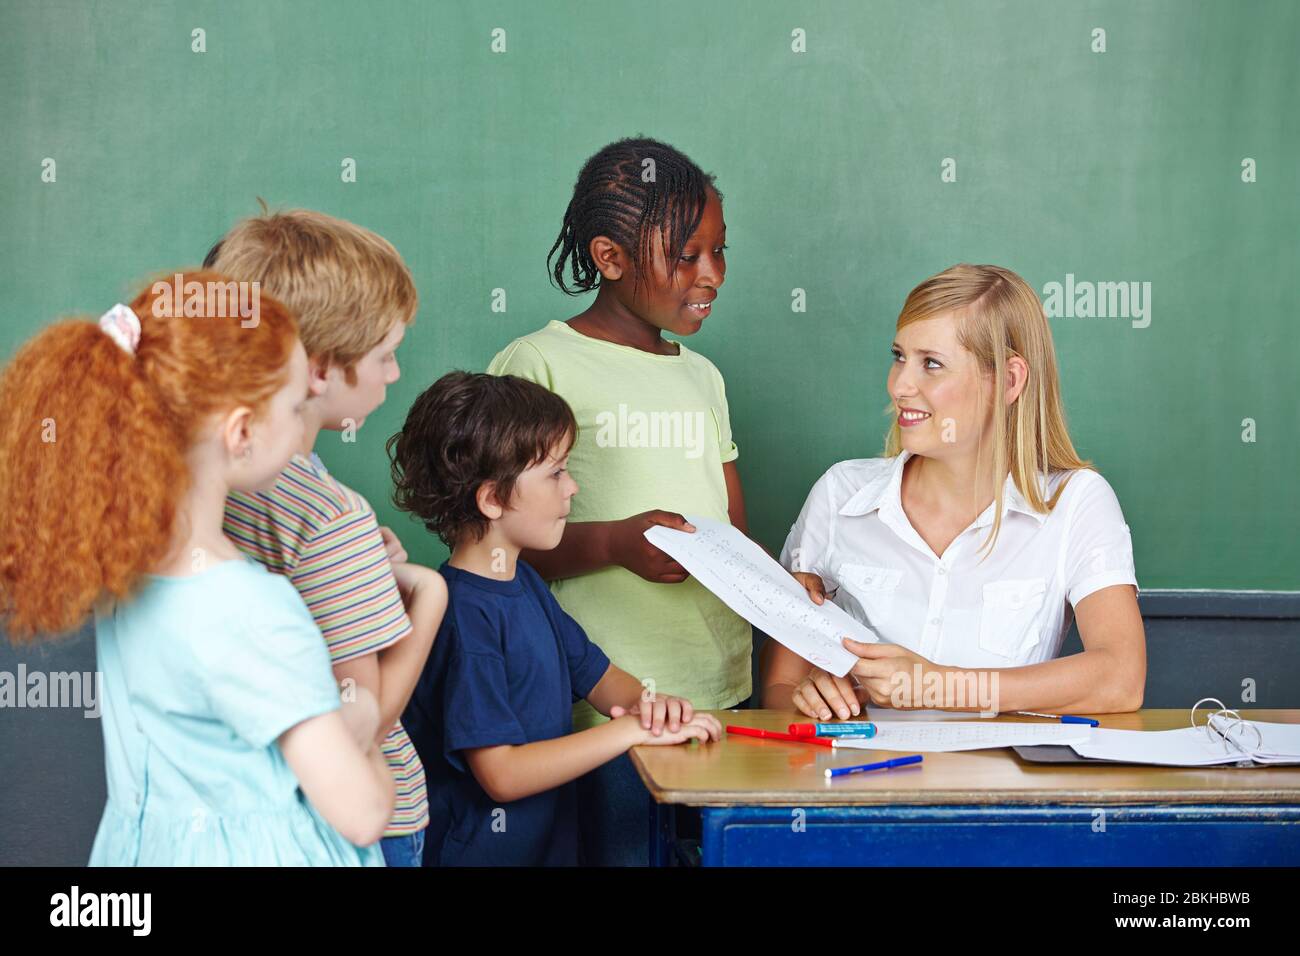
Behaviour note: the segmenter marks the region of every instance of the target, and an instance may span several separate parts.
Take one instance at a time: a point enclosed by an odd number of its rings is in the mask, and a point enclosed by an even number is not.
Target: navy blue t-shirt
[[[424,853],[424,866],[487,865],[575,865],[577,861],[577,811],[575,782],[506,804],[492,800],[474,778],[463,751],[471,748],[531,743],[572,733],[572,703],[589,695],[608,669],[609,659],[559,605],[535,569],[518,560],[516,576],[508,581],[488,578],[443,564],[439,569],[448,584],[449,604],[422,675],[401,720],[425,768],[430,814]]]

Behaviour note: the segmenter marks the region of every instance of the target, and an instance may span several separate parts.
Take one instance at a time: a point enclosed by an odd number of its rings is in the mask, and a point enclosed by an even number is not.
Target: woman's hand
[[[860,658],[849,673],[858,679],[861,692],[869,703],[876,706],[900,709],[922,709],[923,690],[930,681],[926,678],[932,673],[939,674],[939,702],[930,701],[929,706],[941,708],[957,706],[952,702],[946,701],[943,695],[944,673],[952,669],[935,664],[927,659],[897,644],[883,643],[874,644],[858,642],[846,637],[842,642],[848,650]]]
[[[825,602],[826,598],[824,583],[820,576],[807,572],[791,572],[793,577],[804,587],[814,604],[821,605]]]
[[[644,530],[657,525],[692,532],[696,529],[680,514],[658,510],[654,510],[610,523],[608,531],[608,550],[611,564],[620,566],[653,583],[681,583],[690,575],[684,567],[644,537]]]
[[[818,668],[814,668],[809,675],[796,685],[791,698],[792,705],[805,715],[824,721],[829,720],[834,716],[844,719],[861,714],[861,705],[857,691],[850,677],[838,677]]]

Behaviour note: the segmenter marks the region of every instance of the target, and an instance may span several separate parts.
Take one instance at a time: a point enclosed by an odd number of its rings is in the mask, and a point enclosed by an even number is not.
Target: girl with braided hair
[[[555,321],[510,343],[490,364],[490,373],[515,375],[540,383],[565,398],[577,416],[578,432],[568,467],[581,488],[558,548],[521,555],[546,579],[560,604],[620,668],[641,676],[647,701],[658,693],[687,697],[701,710],[734,708],[751,696],[751,626],[642,535],[653,524],[693,531],[683,514],[702,515],[748,531],[723,379],[713,363],[681,342],[708,321],[726,273],[722,196],[711,177],[680,151],[654,139],[636,138],[613,142],[593,155],[581,169],[548,262],[553,283],[570,296],[596,292],[588,306],[566,322]],[[646,863],[648,796],[626,755],[579,780],[584,861],[595,864]],[[604,719],[583,701],[574,710],[575,731]]]

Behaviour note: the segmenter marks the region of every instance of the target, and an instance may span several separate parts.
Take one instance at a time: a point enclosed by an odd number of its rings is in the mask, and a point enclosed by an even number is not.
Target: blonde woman
[[[828,597],[878,634],[882,644],[845,643],[861,659],[844,679],[815,668],[773,642],[764,681],[764,708],[793,708],[818,719],[858,715],[862,706],[1096,714],[1139,709],[1145,681],[1145,636],[1139,609],[1129,530],[1110,484],[1075,452],[1066,428],[1051,334],[1036,293],[1017,274],[997,266],[960,264],[922,282],[909,294],[897,322],[888,387],[893,418],[883,457],[836,463],[814,486],[782,550],[781,560],[819,605]],[[1064,637],[1077,617],[1084,651],[1058,659]],[[973,700],[974,689],[992,692],[992,700]]]

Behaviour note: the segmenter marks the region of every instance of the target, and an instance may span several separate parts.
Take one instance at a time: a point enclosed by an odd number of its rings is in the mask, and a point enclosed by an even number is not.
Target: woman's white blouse
[[[782,549],[781,562],[788,570],[818,573],[835,603],[885,639],[905,647],[937,664],[972,668],[1022,666],[1055,658],[1073,620],[1073,606],[1091,593],[1111,585],[1130,584],[1137,588],[1130,534],[1116,496],[1105,479],[1092,470],[1053,473],[1043,484],[1045,501],[1068,475],[1073,475],[1050,515],[1032,511],[1008,475],[1003,491],[1004,515],[995,547],[981,552],[994,518],[994,502],[937,557],[911,525],[901,505],[900,490],[904,464],[911,454],[905,451],[896,457],[852,460],[833,465],[814,486]]]

